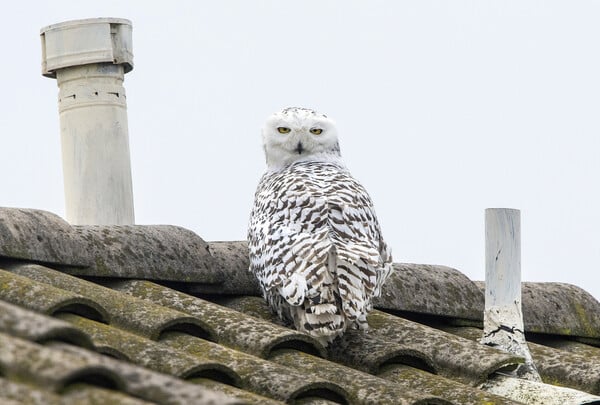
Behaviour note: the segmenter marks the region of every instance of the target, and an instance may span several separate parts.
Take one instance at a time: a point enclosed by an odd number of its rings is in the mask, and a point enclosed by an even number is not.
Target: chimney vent
[[[121,225],[134,223],[133,197],[129,145],[126,96],[123,84],[125,74],[133,69],[132,38],[132,26],[129,20],[110,18],[97,18],[64,22],[46,27],[41,30],[42,53],[42,75],[51,78],[56,78],[59,89],[59,108],[67,221],[75,225]]]
[[[533,381],[540,382],[540,377],[533,362],[525,337],[521,300],[521,233],[520,211],[515,209],[497,208],[485,209],[485,235],[486,277],[484,327],[482,343],[523,357],[525,361],[515,372],[515,376]]]

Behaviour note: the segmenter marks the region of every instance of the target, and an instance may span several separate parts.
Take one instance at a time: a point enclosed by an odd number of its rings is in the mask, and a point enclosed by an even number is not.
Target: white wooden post
[[[482,343],[523,357],[526,362],[515,371],[516,376],[534,381],[541,381],[532,359],[525,339],[521,300],[521,258],[520,211],[515,209],[493,208],[485,210],[485,227],[486,285],[485,298],[484,329]]]

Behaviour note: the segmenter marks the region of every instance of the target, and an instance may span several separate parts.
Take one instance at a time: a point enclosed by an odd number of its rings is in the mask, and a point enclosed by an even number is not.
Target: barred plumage
[[[371,299],[379,294],[384,281],[392,269],[391,252],[382,237],[371,199],[366,191],[351,175],[341,160],[335,125],[329,118],[312,110],[297,108],[291,108],[275,114],[268,119],[263,131],[263,136],[268,168],[257,188],[248,234],[250,253],[250,269],[258,278],[266,299],[280,317],[293,323],[297,329],[306,332],[327,344],[345,331],[347,327],[367,328],[366,315],[371,309]]]

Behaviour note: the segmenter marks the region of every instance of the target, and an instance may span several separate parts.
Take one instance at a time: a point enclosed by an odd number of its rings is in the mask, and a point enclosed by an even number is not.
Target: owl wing
[[[301,305],[306,298],[313,298],[318,295],[324,282],[331,281],[327,271],[328,256],[332,246],[327,221],[327,203],[325,198],[292,189],[281,195],[276,196],[259,186],[252,213],[248,235],[250,254],[250,269],[257,277],[266,295],[277,292],[292,306]]]
[[[371,299],[380,294],[381,288],[392,269],[392,259],[390,249],[382,238],[380,226],[375,213],[372,201],[364,188],[353,178],[348,174],[338,179],[337,184],[344,184],[342,188],[329,200],[329,217],[331,228],[331,237],[336,253],[338,286],[344,312],[350,320],[358,321],[359,326],[366,326],[366,314],[371,308]]]

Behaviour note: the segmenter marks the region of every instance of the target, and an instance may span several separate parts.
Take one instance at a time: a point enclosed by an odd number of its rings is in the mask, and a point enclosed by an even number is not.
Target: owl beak
[[[302,154],[303,150],[304,150],[303,146],[301,142],[298,142],[297,146],[296,146],[295,150],[298,154]]]

